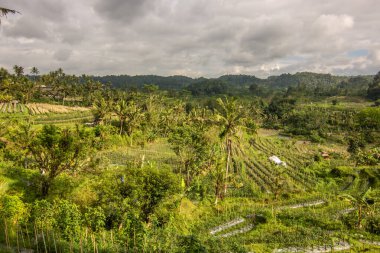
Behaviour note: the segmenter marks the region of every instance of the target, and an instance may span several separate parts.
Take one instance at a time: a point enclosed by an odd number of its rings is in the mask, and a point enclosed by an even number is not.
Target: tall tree
[[[32,67],[30,71],[31,74],[35,76],[39,74],[39,71],[37,67]]]
[[[232,138],[237,132],[239,128],[245,124],[246,116],[242,106],[237,102],[236,98],[230,98],[225,97],[224,99],[218,98],[217,101],[218,106],[216,108],[216,120],[221,129],[219,136],[221,140],[223,140],[225,146],[226,156],[226,164],[225,177],[224,192],[226,195],[228,183],[228,175],[230,167],[231,160],[232,144]]]
[[[98,97],[98,98],[94,100],[92,112],[94,116],[94,120],[95,124],[103,124],[106,118],[110,113],[112,108],[111,101],[107,101],[104,97]]]
[[[126,119],[128,115],[128,107],[127,102],[123,99],[121,99],[117,101],[115,107],[114,106],[114,111],[119,118],[120,123],[119,134],[122,135],[124,129],[123,129]]]
[[[133,132],[139,125],[140,124],[143,117],[142,108],[140,108],[138,104],[137,104],[132,100],[127,103],[126,114],[126,125],[125,123],[126,128],[126,132],[128,136],[131,136]]]
[[[46,197],[55,178],[64,172],[74,171],[86,165],[89,159],[87,159],[89,152],[91,139],[89,133],[86,132],[78,128],[74,130],[66,129],[61,129],[53,125],[44,125],[43,129],[33,134],[30,130],[30,128],[22,128],[13,134],[13,140],[18,150],[20,149],[25,150],[29,163],[28,167],[34,168],[40,171],[41,187],[41,193],[42,197]]]
[[[375,100],[380,99],[380,70],[375,76],[372,82],[369,86],[367,92],[367,97],[370,99]]]
[[[24,73],[24,68],[21,66],[15,65],[14,64],[13,69],[17,77],[19,77],[23,75]]]
[[[200,124],[190,119],[186,122],[184,122],[178,125],[173,127],[169,135],[168,140],[170,144],[172,149],[176,154],[179,158],[181,162],[181,168],[183,168],[183,171],[186,175],[186,186],[189,188],[193,178],[208,168],[208,163],[210,155],[210,140],[206,137],[205,133],[208,129]]]

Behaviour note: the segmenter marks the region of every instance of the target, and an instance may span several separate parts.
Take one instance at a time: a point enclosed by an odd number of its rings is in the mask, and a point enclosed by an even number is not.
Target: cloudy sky
[[[66,73],[103,75],[108,74],[144,74],[201,76],[214,77],[225,74],[249,74],[261,77],[283,73],[292,73],[302,71],[353,75],[362,74],[374,74],[380,70],[380,0],[374,0],[6,0],[2,0],[0,6],[18,10],[22,14],[3,16],[0,28],[0,67],[10,68],[15,64],[23,66],[28,69],[35,65],[43,73],[62,67]]]

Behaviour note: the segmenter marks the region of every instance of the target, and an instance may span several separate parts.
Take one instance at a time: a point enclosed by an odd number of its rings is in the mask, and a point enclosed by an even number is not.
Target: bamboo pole
[[[24,238],[22,228],[22,226],[20,226],[20,230],[22,230],[20,232],[23,244],[23,247],[26,248],[26,244]]]
[[[59,252],[57,250],[57,249],[55,237],[54,230],[53,231],[53,240],[55,251],[55,253]]]
[[[95,239],[93,235],[91,233],[91,238],[93,245],[94,253],[96,253]]]
[[[37,229],[35,223],[34,226],[34,231],[35,237],[35,241],[37,252],[38,253],[39,253],[39,247],[38,242]]]
[[[10,248],[10,244],[8,234],[8,230],[7,223],[4,217],[4,229],[6,242],[7,248]]]
[[[18,229],[16,224],[16,236],[17,250],[18,253],[20,252],[19,240]]]
[[[31,245],[31,242],[29,234],[27,225],[25,223],[25,228],[28,241],[28,246],[30,249]]]
[[[83,253],[82,240],[82,233],[81,231],[80,240],[80,253]]]
[[[45,250],[45,253],[48,253],[46,244],[45,239],[44,233],[43,229],[41,229],[43,241]]]

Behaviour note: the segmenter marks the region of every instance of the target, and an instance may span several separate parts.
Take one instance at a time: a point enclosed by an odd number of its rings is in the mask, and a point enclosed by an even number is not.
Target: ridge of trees
[[[169,90],[182,90],[184,89],[197,96],[204,95],[227,94],[246,94],[247,90],[251,93],[261,96],[270,94],[272,90],[284,90],[290,94],[313,94],[318,96],[353,95],[365,96],[369,85],[372,83],[373,76],[369,75],[349,76],[336,76],[329,74],[323,74],[307,72],[300,72],[293,74],[282,74],[278,76],[270,76],[267,78],[261,78],[251,75],[224,75],[217,78],[194,78],[183,76],[168,76],[168,77],[153,75],[139,75],[135,76],[123,75],[94,76],[93,79],[104,84],[109,82],[114,88],[129,89],[140,89],[146,84],[156,84],[160,89]]]

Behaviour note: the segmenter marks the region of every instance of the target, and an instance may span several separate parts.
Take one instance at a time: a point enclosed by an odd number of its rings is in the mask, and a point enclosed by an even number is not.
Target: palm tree
[[[21,66],[15,65],[14,64],[13,69],[17,77],[19,77],[23,75],[24,73],[24,68]]]
[[[119,118],[120,122],[120,136],[123,132],[123,127],[126,119],[128,115],[128,106],[125,100],[124,99],[120,99],[122,100],[117,101],[114,111]]]
[[[0,7],[0,18],[5,16],[10,13],[10,14],[14,14],[19,13],[19,12],[15,10],[2,7]],[[1,23],[1,18],[0,20],[0,25]]]
[[[30,73],[34,75],[38,75],[39,73],[39,71],[37,67],[32,67]]]
[[[340,197],[345,200],[349,201],[357,210],[358,214],[358,221],[357,225],[360,230],[362,228],[363,210],[367,209],[369,206],[368,202],[367,201],[367,195],[370,193],[371,189],[372,188],[368,188],[368,189],[362,192],[357,192],[350,194],[342,194]]]
[[[133,131],[140,123],[143,116],[142,110],[134,101],[130,101],[127,105],[126,116],[127,114],[126,129],[127,135],[130,136],[132,135]]]
[[[225,174],[224,195],[227,191],[227,182],[231,159],[232,143],[232,138],[238,131],[239,127],[243,125],[246,117],[242,106],[238,104],[236,98],[229,98],[225,97],[224,99],[218,98],[216,103],[219,105],[216,109],[216,120],[221,129],[221,131],[219,135],[220,139],[224,141],[225,145],[226,155],[226,169]]]
[[[109,114],[111,106],[110,107],[110,102],[105,99],[106,98],[100,97],[97,100],[96,98],[93,104],[93,109],[92,111],[94,115],[95,119],[95,124],[103,124],[104,121],[108,114]]]

